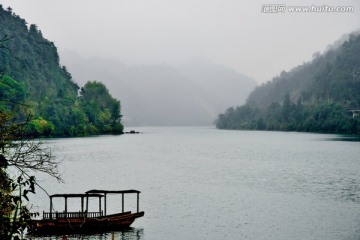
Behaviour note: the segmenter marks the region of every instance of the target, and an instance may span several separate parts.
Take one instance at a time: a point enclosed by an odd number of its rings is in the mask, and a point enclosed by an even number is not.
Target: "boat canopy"
[[[93,189],[95,190],[90,190],[85,193],[88,194],[124,194],[137,193],[141,193],[140,191],[136,190],[99,190]]]
[[[106,195],[109,194],[122,194],[122,212],[124,212],[124,195],[127,194],[137,194],[137,212],[139,212],[139,194],[141,193],[140,191],[131,189],[132,190],[102,190],[94,189],[86,192],[86,194],[103,194],[104,196],[104,200],[105,208],[104,206],[105,213],[106,215],[107,207],[107,200]]]
[[[131,189],[132,190],[100,190],[94,189],[88,191],[84,193],[76,194],[58,194],[50,195],[50,215],[48,215],[52,217],[53,203],[53,198],[64,198],[65,200],[65,211],[63,212],[67,213],[68,207],[68,198],[80,198],[81,200],[81,212],[88,212],[89,206],[89,198],[94,197],[98,198],[99,202],[99,212],[102,212],[102,203],[101,199],[104,198],[104,206],[105,216],[107,213],[107,194],[122,194],[122,213],[124,213],[124,195],[127,194],[137,194],[136,207],[138,213],[139,211],[139,197],[140,191]],[[86,202],[84,205],[84,200],[86,200]]]
[[[82,193],[80,194],[54,194],[49,196],[50,200],[50,210],[49,214],[50,218],[52,218],[53,202],[53,198],[64,198],[65,200],[65,208],[64,212],[67,213],[68,211],[68,198],[80,198],[81,200],[81,212],[84,212],[84,201],[86,198],[86,208],[85,212],[89,211],[88,210],[88,206],[89,198],[91,197],[95,197],[99,199],[99,212],[101,212],[101,198],[105,197],[104,195],[100,194],[94,194],[96,193],[90,194]]]

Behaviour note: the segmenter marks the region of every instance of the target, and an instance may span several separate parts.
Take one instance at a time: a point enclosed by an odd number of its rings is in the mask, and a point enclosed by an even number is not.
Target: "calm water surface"
[[[193,128],[189,127],[167,128],[137,128],[144,134],[51,140],[47,142],[56,158],[61,161],[61,172],[66,184],[61,184],[45,176],[38,176],[39,182],[48,190],[49,194],[62,193],[77,193],[96,188],[101,189],[137,189],[143,191],[140,195],[140,209],[145,211],[145,217],[136,220],[131,231],[93,236],[85,236],[81,239],[113,239],[143,240],[168,239],[175,240],[192,239],[201,240],[234,239],[321,240],[351,240],[360,239],[360,142],[334,141],[336,135],[272,132],[244,131],[227,131],[206,127]],[[49,206],[47,195],[39,190],[33,198],[34,202],[33,210],[48,210]],[[121,205],[116,199],[108,204],[111,211],[120,211]],[[135,210],[136,197],[128,196],[126,206]],[[69,202],[75,212],[81,206],[76,202]],[[61,202],[54,204],[58,211],[63,211],[63,205]],[[54,236],[43,239],[59,239]]]

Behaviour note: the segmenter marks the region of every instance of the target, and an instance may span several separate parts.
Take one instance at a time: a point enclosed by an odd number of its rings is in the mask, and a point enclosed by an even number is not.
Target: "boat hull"
[[[128,229],[135,220],[137,218],[144,216],[144,212],[132,213],[128,213],[123,213],[110,215],[94,218],[66,218],[54,219],[32,220],[35,228],[33,235],[50,235],[73,234],[83,234],[113,231]]]

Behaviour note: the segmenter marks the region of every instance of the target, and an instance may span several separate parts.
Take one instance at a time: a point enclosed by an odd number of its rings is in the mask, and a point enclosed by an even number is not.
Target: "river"
[[[105,136],[81,138],[47,140],[46,145],[50,147],[53,154],[60,163],[60,170],[65,183],[58,183],[53,179],[43,175],[37,175],[38,182],[51,194],[60,193],[79,193],[92,189],[106,189],[111,190],[134,189],[140,190],[140,210],[145,211],[145,216],[136,220],[130,231],[82,237],[82,239],[104,239],[153,240],[157,239],[176,240],[190,239],[199,240],[235,239],[318,240],[351,240],[360,239],[360,142],[352,141],[341,141],[342,137],[335,135],[283,132],[239,131],[218,130],[211,127],[145,127],[136,129],[142,134],[127,134],[119,136]],[[49,201],[45,193],[37,188],[37,194],[32,197],[33,211],[44,210],[48,211]],[[136,200],[130,196],[126,202],[126,207],[134,208]],[[116,211],[122,207],[115,201],[109,203],[111,210]],[[75,210],[79,208],[78,203],[69,202]],[[54,207],[62,210],[63,206],[59,201]],[[60,239],[55,237],[48,237],[42,239]]]

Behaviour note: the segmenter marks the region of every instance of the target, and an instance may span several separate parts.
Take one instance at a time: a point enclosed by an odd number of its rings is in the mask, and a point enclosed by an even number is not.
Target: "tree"
[[[27,204],[29,201],[28,193],[35,193],[35,185],[37,185],[35,177],[30,174],[37,171],[46,173],[62,182],[57,168],[58,164],[53,158],[49,149],[44,148],[41,141],[29,138],[26,133],[26,129],[31,121],[31,115],[25,112],[28,107],[21,102],[24,98],[23,89],[17,82],[0,71],[0,88],[1,92],[0,97],[0,239],[21,239],[26,229],[32,230],[31,221],[31,215]],[[3,42],[9,40],[3,37],[0,41],[0,48]]]
[[[120,122],[120,102],[110,97],[105,86],[92,83],[87,84],[84,88],[89,94],[83,99],[79,98],[79,87],[73,80],[71,75],[65,66],[61,66],[57,49],[54,43],[44,38],[36,25],[30,25],[23,19],[13,13],[0,7],[0,72],[5,73],[4,84],[0,84],[0,99],[5,100],[12,99],[11,101],[26,103],[28,112],[32,114],[33,118],[28,129],[30,135],[42,137],[68,137],[98,134],[117,134],[122,133],[122,126]],[[96,98],[91,96],[92,88],[101,96]],[[92,110],[92,106],[101,108]],[[83,101],[91,105],[82,104]]]
[[[121,118],[120,111],[120,102],[112,97],[109,92],[105,85],[99,82],[94,81],[90,81],[85,84],[83,88],[81,88],[80,99],[80,105],[83,111],[86,115],[90,123],[93,127],[92,131],[95,131],[91,134],[106,133],[110,133],[121,134],[123,131],[123,127],[120,122]]]
[[[28,193],[35,193],[35,186],[36,184],[35,177],[30,174],[38,171],[46,173],[60,181],[62,181],[59,173],[57,169],[58,164],[52,156],[50,150],[43,147],[43,143],[38,140],[27,138],[25,130],[31,120],[31,116],[20,122],[15,112],[0,110],[0,206],[0,239],[20,239],[26,228],[31,230],[30,219],[31,215],[26,203],[29,203]],[[11,172],[11,178],[9,172]]]

